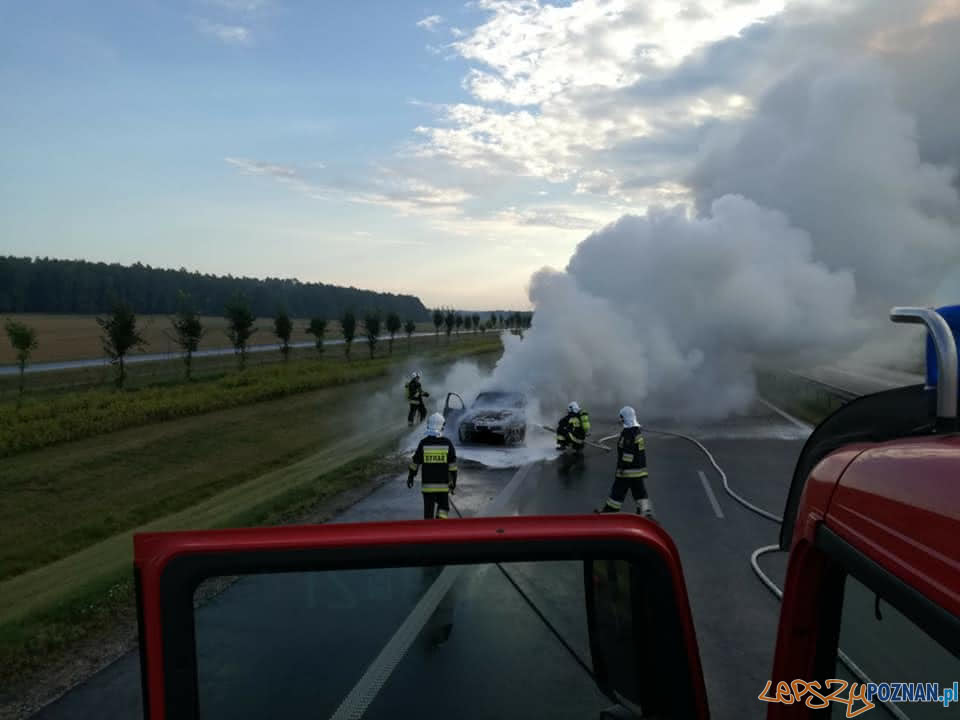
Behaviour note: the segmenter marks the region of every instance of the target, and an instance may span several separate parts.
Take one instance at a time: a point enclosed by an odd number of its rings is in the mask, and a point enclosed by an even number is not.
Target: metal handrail
[[[958,372],[958,354],[956,342],[950,327],[944,318],[933,308],[913,307],[894,307],[890,313],[891,321],[898,323],[924,324],[933,340],[937,355],[938,365],[937,400],[937,418],[953,422],[957,420],[958,391],[958,383],[960,379]]]

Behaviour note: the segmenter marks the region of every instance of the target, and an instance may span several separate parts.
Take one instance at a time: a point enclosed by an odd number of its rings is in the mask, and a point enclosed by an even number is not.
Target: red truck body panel
[[[839,536],[925,596],[953,614],[960,616],[960,436],[936,436],[883,443],[860,453],[841,476],[830,503],[827,524]]]
[[[882,443],[854,443],[833,452],[818,463],[807,479],[798,508],[780,618],[772,678],[774,683],[812,678],[825,631],[833,621],[823,599],[840,591],[842,580],[826,555],[816,547],[817,530],[826,527],[864,556],[948,612],[960,618],[960,435],[902,438]],[[798,720],[816,717],[813,711],[802,703],[769,705],[767,720]]]

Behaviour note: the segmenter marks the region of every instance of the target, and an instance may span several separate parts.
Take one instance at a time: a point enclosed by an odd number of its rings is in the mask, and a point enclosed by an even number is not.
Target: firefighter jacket
[[[420,441],[409,466],[409,479],[413,479],[422,465],[422,493],[447,492],[451,489],[455,488],[458,474],[456,453],[454,445],[448,438],[440,436],[427,436]]]
[[[423,403],[423,398],[430,395],[424,391],[419,380],[413,379],[406,384],[406,388],[408,400],[411,405],[419,405]]]
[[[590,430],[590,422],[588,413],[582,410],[578,413],[569,413],[560,420],[556,433],[559,441],[565,444],[569,443],[576,447],[583,447],[585,439]]]
[[[630,427],[622,430],[618,443],[618,459],[616,473],[616,478],[640,478],[647,477],[648,473],[646,467],[645,443],[640,427]]]

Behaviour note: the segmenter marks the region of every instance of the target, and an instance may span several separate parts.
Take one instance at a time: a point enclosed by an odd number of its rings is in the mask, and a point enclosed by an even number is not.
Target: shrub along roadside
[[[207,381],[151,387],[125,392],[116,392],[100,389],[47,396],[25,403],[19,410],[12,404],[0,406],[0,458],[60,443],[136,426],[165,421],[314,390],[386,376],[393,362],[390,358],[380,358],[360,363],[347,363],[333,359],[292,361],[285,365],[266,365]],[[427,360],[482,354],[500,350],[499,338],[490,337],[485,341],[459,347],[452,351],[425,353]]]

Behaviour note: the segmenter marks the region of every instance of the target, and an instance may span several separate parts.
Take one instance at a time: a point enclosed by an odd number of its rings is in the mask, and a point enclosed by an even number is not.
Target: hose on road
[[[731,488],[725,472],[707,448],[696,438],[680,433],[645,427],[644,429],[652,433],[684,439],[696,445],[707,458],[722,479],[725,492],[733,499],[747,509],[779,525],[783,523],[783,518],[761,508],[742,497]],[[759,564],[759,558],[767,554],[781,551],[779,543],[758,548],[751,553],[750,562],[753,572],[764,586],[781,602],[783,597],[783,591],[762,569]],[[850,656],[838,647],[837,656],[847,669],[863,683],[872,683],[871,679]],[[894,703],[877,699],[884,707],[899,720],[909,720],[908,716]],[[601,438],[602,441],[610,438]]]

